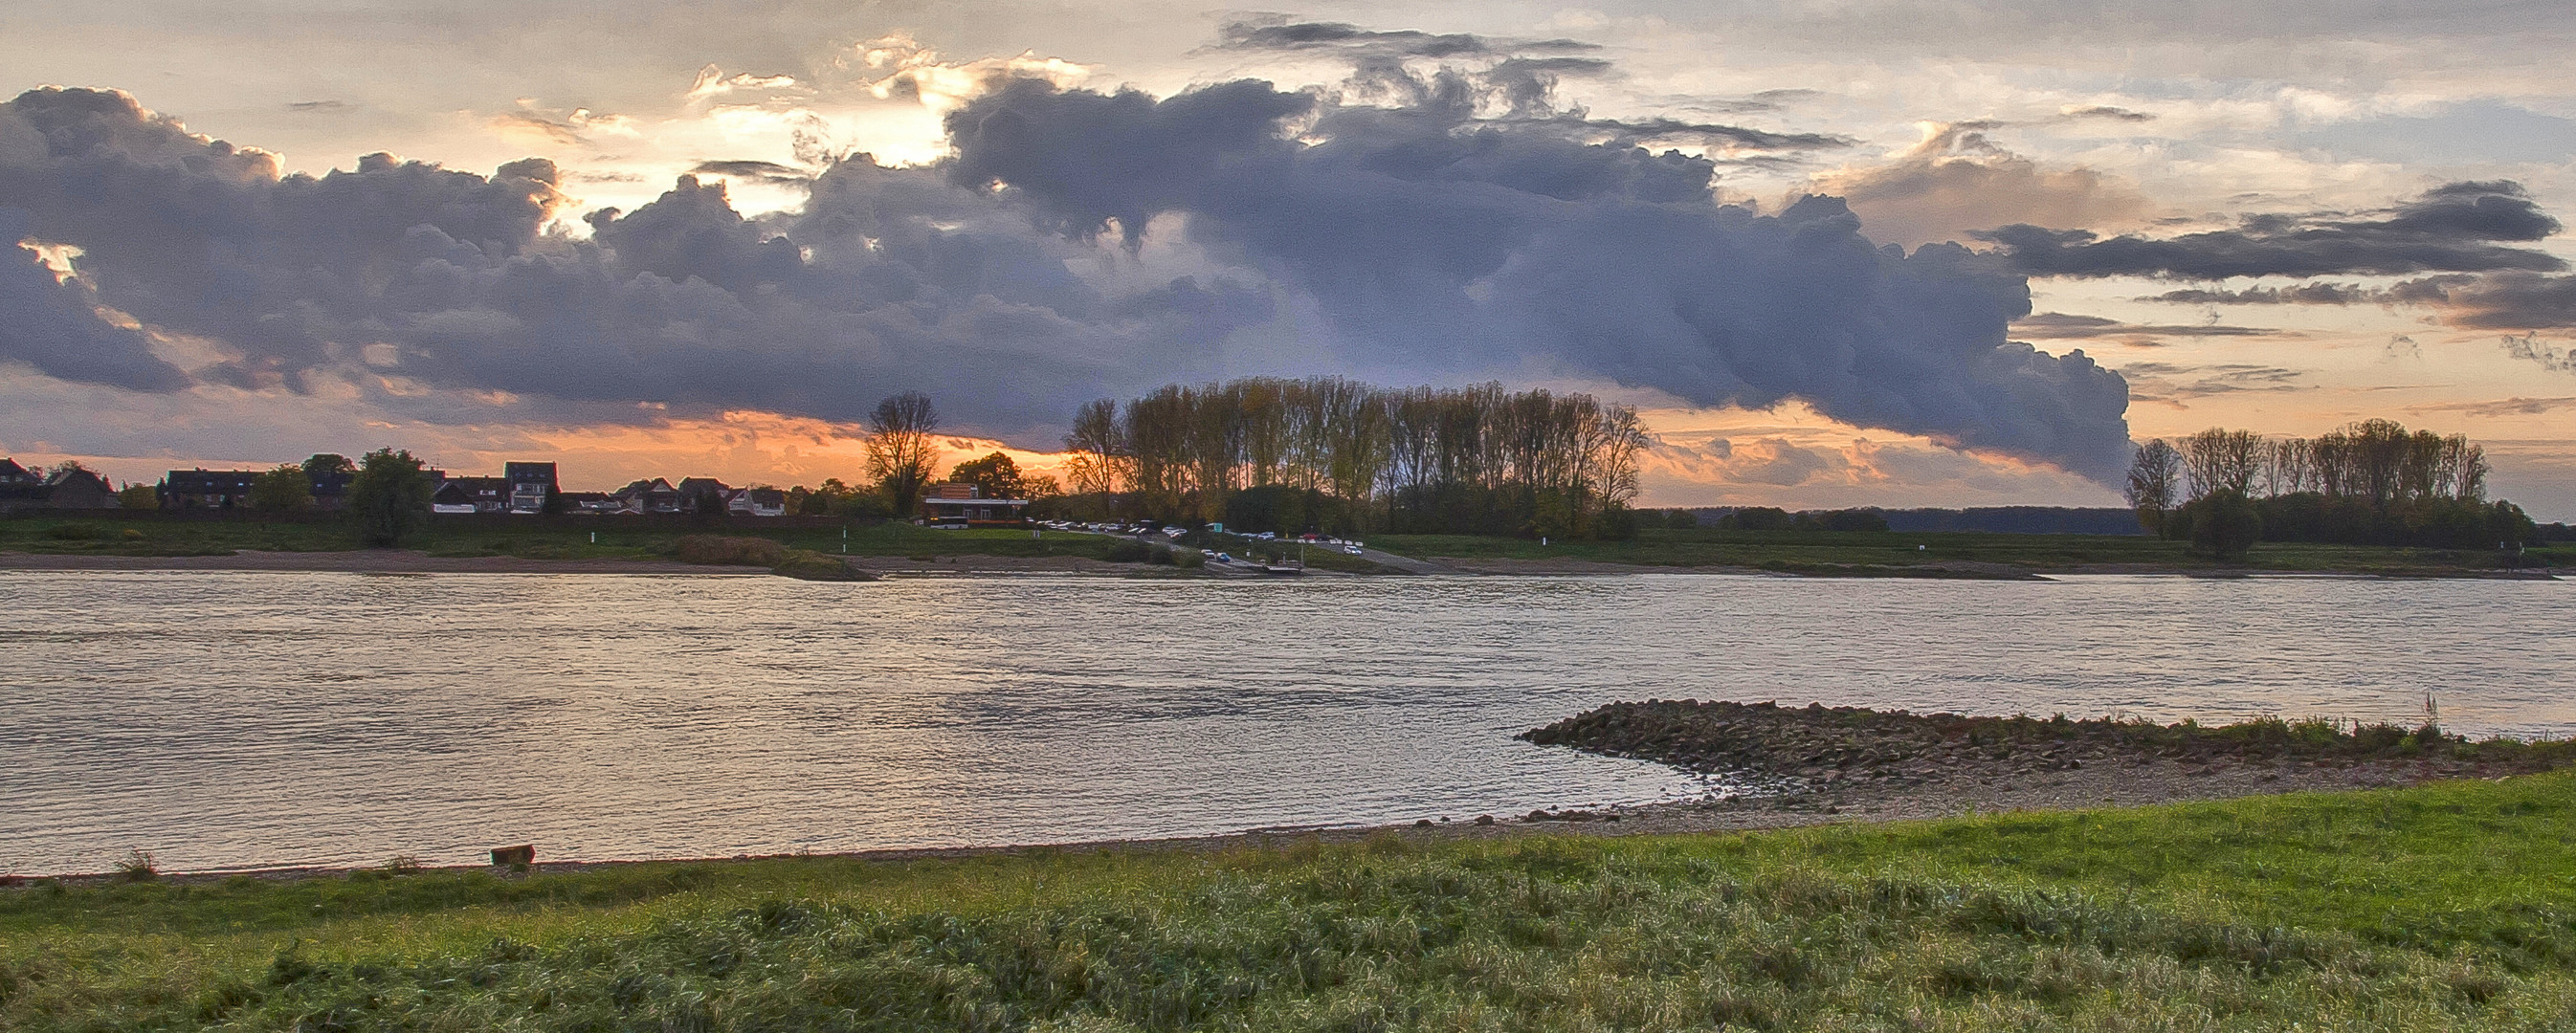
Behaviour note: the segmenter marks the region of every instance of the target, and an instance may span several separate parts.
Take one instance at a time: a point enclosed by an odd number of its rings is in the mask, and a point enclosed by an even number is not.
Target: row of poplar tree
[[[1081,406],[1066,438],[1069,505],[1098,514],[1171,521],[1220,521],[1239,531],[1458,533],[1618,538],[1634,533],[1639,455],[1649,442],[1634,410],[1579,393],[1508,392],[1495,382],[1460,388],[1382,388],[1337,376],[1296,379],[1257,377],[1203,385],[1169,385],[1122,404],[1106,399]]]
[[[2409,430],[2393,420],[2368,420],[2313,438],[2268,439],[2247,430],[2211,429],[2171,442],[2156,438],[2138,447],[2125,492],[2145,528],[2166,537],[2188,539],[2222,555],[2239,554],[2255,540],[2491,548],[2530,540],[2536,528],[2526,514],[2511,502],[2484,499],[2490,467],[2480,446],[2461,436]]]

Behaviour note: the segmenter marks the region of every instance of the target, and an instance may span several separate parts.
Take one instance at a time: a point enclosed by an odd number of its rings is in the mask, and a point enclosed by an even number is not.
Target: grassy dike
[[[2201,805],[1692,837],[1431,839],[1384,834],[1360,843],[1272,850],[1069,850],[903,862],[824,858],[638,865],[509,878],[476,872],[365,873],[299,880],[18,887],[0,892],[0,1028],[31,1031],[195,1028],[337,1030],[1129,1029],[2576,1030],[2576,779],[2565,773],[2364,793],[2260,798]]]

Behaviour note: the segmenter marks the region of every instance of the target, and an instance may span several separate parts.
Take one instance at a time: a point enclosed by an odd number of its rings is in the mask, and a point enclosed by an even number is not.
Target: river
[[[1722,788],[1649,764],[1532,747],[1513,734],[1606,701],[1660,697],[2220,721],[2270,714],[2420,723],[2429,699],[2452,730],[2530,736],[2576,732],[2576,583],[2086,577],[2040,583],[1708,576],[1325,578],[1260,583],[995,576],[828,585],[768,577],[470,574],[418,576],[172,571],[0,573],[0,874],[105,870],[132,848],[175,870],[477,859],[488,846],[533,841],[544,859],[601,859],[1071,841],[1409,820],[1690,797]]]

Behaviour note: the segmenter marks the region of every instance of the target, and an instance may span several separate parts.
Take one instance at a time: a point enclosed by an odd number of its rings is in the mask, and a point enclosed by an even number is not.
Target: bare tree
[[[2235,431],[2214,428],[2186,437],[2179,449],[2188,480],[2189,498],[2196,500],[2221,490],[2250,495],[2261,471],[2265,449],[2261,438],[2249,431]]]
[[[2166,515],[2175,507],[2177,491],[2182,474],[2182,456],[2169,444],[2159,437],[2139,447],[2127,478],[2126,498],[2138,514],[2141,524],[2154,534],[2162,535]]]
[[[916,509],[924,487],[936,476],[937,447],[933,436],[940,422],[930,398],[919,392],[908,391],[884,399],[869,417],[869,437],[866,443],[867,473],[879,483],[898,515],[909,515]]]

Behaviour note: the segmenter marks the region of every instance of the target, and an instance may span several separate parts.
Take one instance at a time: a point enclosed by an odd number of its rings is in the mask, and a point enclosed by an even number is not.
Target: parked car
[[[1350,555],[1362,555],[1363,549],[1355,545],[1343,545],[1342,551]]]

